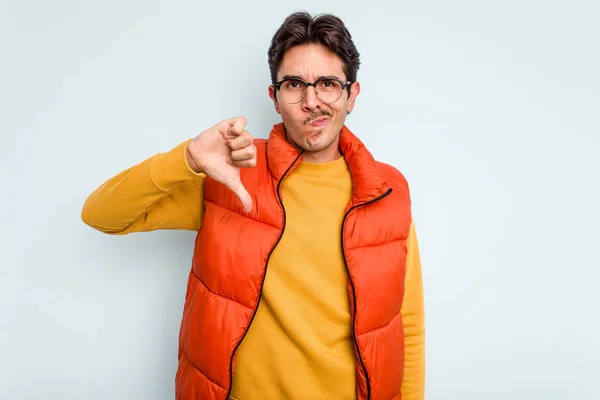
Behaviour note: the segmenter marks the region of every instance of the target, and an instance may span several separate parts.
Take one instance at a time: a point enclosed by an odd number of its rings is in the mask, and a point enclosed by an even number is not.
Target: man
[[[245,129],[246,120],[240,117],[222,121],[170,151],[156,155],[108,180],[88,198],[81,214],[85,223],[110,235],[170,228],[198,231],[189,278],[180,333],[179,365],[176,375],[176,398],[181,400],[204,399],[333,399],[412,400],[424,398],[424,324],[420,258],[412,219],[408,186],[402,174],[392,167],[375,161],[360,140],[344,125],[347,114],[352,111],[361,88],[356,78],[360,57],[342,20],[325,14],[316,18],[302,12],[289,16],[274,36],[267,56],[273,80],[268,92],[283,122],[274,126],[267,140],[253,138]]]

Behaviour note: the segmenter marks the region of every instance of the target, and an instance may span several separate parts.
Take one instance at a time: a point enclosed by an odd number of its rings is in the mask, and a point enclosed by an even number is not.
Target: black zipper
[[[293,162],[286,170],[279,181],[277,187],[277,197],[282,208],[284,220],[282,229],[278,239],[272,248],[267,258],[267,261],[265,265],[265,269],[261,284],[258,300],[250,321],[240,341],[238,342],[231,355],[230,362],[230,378],[229,389],[225,400],[229,399],[231,393],[233,382],[233,358],[246,335],[252,323],[258,309],[262,295],[263,288],[266,276],[268,264],[271,256],[281,239],[285,230],[286,224],[286,214],[280,192],[282,181],[301,156],[302,156],[303,152],[299,152],[301,153],[295,158]]]
[[[359,345],[356,336],[356,326],[355,324],[357,304],[355,286],[350,274],[350,271],[348,265],[344,248],[344,225],[349,214],[355,209],[359,207],[368,205],[378,201],[388,196],[392,191],[391,187],[387,192],[372,200],[367,202],[355,205],[348,210],[344,216],[341,229],[341,239],[343,258],[348,274],[349,280],[351,284],[353,295],[353,314],[352,321],[353,325],[352,329],[353,339],[358,353],[358,357],[365,376],[367,388],[367,400],[371,399],[370,398],[371,393],[369,378],[361,353]]]

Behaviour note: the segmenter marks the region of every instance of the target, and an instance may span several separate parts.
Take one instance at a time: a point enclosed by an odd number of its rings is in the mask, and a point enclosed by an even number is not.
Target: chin
[[[325,129],[318,130],[311,130],[306,136],[304,141],[308,147],[313,148],[321,147],[327,140],[327,133]]]
[[[306,138],[305,143],[305,150],[314,152],[319,151],[325,150],[331,146],[335,138],[331,138],[325,131],[322,131],[316,134],[319,136],[310,140],[310,138]]]
[[[333,128],[331,125],[331,121],[330,119],[326,125],[319,127],[314,127],[310,125],[298,126],[296,132],[288,136],[295,144],[298,147],[307,152],[318,152],[329,148],[335,139],[335,135],[330,134]]]

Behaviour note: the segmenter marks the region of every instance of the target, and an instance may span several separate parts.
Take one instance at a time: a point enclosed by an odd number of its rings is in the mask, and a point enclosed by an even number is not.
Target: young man
[[[283,122],[274,126],[268,140],[255,139],[245,129],[246,120],[240,117],[222,121],[170,151],[156,155],[110,179],[89,196],[81,213],[85,223],[105,233],[116,234],[163,229],[186,229],[198,231],[186,295],[180,334],[179,364],[176,376],[176,398],[180,400],[205,399],[329,399],[416,400],[424,397],[424,317],[420,259],[412,217],[408,185],[402,174],[392,167],[376,161],[356,136],[344,125],[347,114],[352,111],[361,88],[356,80],[359,54],[341,19],[329,15],[314,18],[302,12],[289,16],[273,38],[268,56],[272,79],[269,94]]]

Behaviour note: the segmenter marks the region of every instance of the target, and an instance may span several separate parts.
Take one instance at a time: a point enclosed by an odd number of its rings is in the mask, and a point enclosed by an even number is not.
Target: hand
[[[253,136],[245,130],[246,120],[243,116],[222,121],[198,135],[188,143],[187,152],[188,163],[192,169],[198,173],[203,172],[214,180],[223,184],[233,192],[241,202],[245,212],[250,212],[252,208],[252,198],[241,182],[240,175],[240,168],[253,168],[256,164],[256,149]]]

